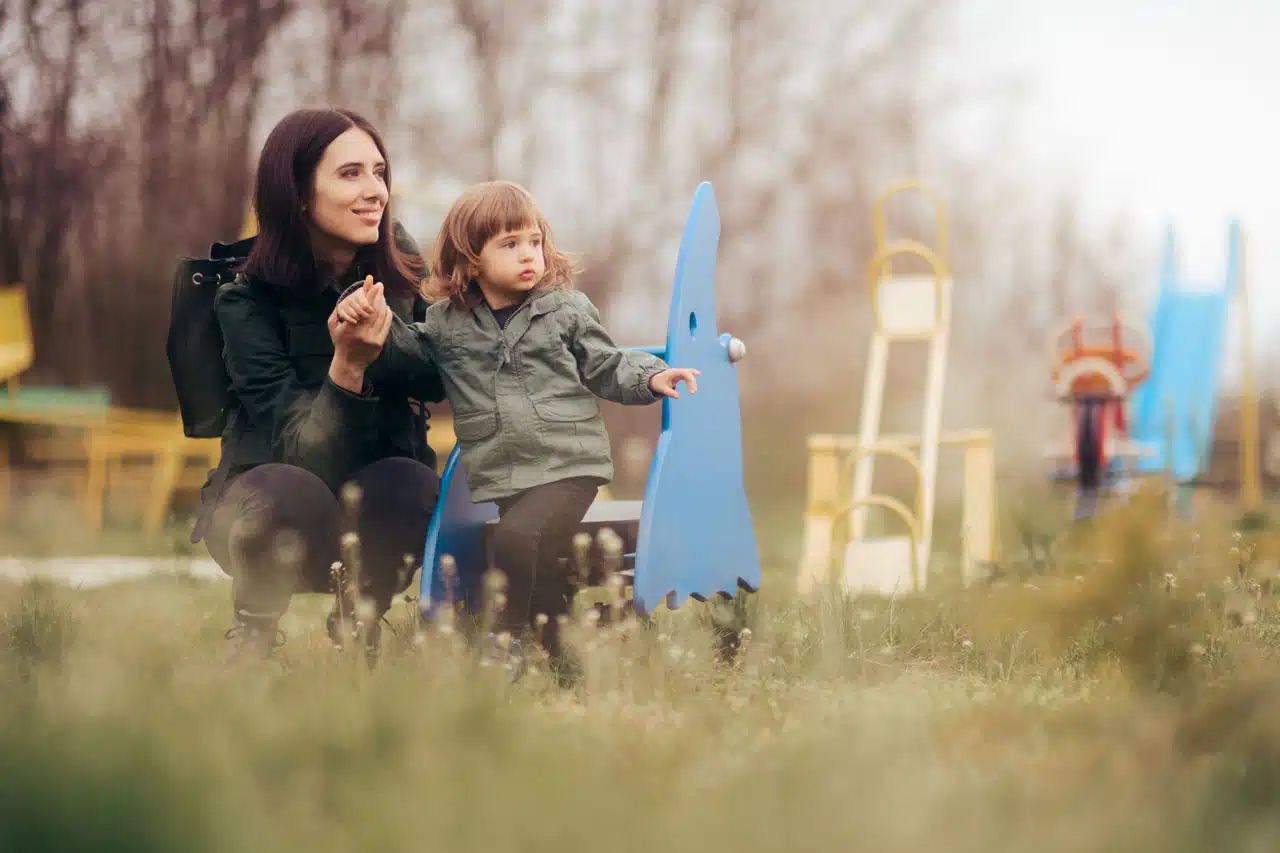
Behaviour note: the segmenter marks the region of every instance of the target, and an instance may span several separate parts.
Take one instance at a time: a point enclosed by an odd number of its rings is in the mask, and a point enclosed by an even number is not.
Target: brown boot
[[[228,663],[241,660],[269,659],[275,650],[284,644],[284,636],[277,626],[282,614],[274,613],[254,613],[244,610],[236,610],[232,626],[226,631],[225,636],[228,642],[226,657]]]

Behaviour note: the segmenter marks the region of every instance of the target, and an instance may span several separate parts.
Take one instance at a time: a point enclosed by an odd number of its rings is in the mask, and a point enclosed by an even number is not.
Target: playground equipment
[[[1102,453],[1098,470],[1103,478],[1166,473],[1180,486],[1193,487],[1205,473],[1215,435],[1228,311],[1233,294],[1239,298],[1243,371],[1239,434],[1239,456],[1242,510],[1256,514],[1261,508],[1257,399],[1253,370],[1248,297],[1243,271],[1243,235],[1238,221],[1232,220],[1228,227],[1225,274],[1220,287],[1197,287],[1178,278],[1175,233],[1168,229],[1160,270],[1160,285],[1150,324],[1150,336],[1131,326],[1129,340],[1137,339],[1141,345],[1128,347],[1120,363],[1112,358],[1112,371],[1102,364],[1108,357],[1097,351],[1095,360],[1079,359],[1082,365],[1074,370],[1084,376],[1091,372],[1097,383],[1105,373],[1112,389],[1129,391],[1128,407],[1114,395],[1093,407],[1095,418],[1074,420],[1078,442],[1091,442],[1086,449]],[[1124,424],[1127,415],[1130,429],[1120,442],[1107,445],[1106,418],[1101,417],[1101,406],[1113,412],[1112,424]],[[1061,395],[1063,380],[1074,376],[1068,364],[1054,375]],[[1087,502],[1076,514],[1087,515],[1093,511]],[[1054,356],[1060,358],[1063,352],[1060,341]]]
[[[26,288],[19,283],[0,288],[0,380],[7,386],[0,396],[0,425],[6,425],[7,434],[0,437],[0,517],[8,518],[15,474],[14,448],[20,444],[24,462],[81,468],[84,474],[76,485],[76,494],[91,529],[102,530],[109,485],[118,478],[126,459],[146,459],[153,463],[142,514],[143,530],[153,533],[160,529],[175,493],[184,485],[182,475],[191,462],[216,464],[219,451],[216,442],[199,442],[184,438],[177,412],[126,408],[110,404],[110,395],[102,388],[41,387],[21,383],[22,375],[33,365],[35,348]]]
[[[17,391],[20,374],[30,368],[34,360],[34,343],[29,312],[26,288],[19,284],[0,287],[0,379],[6,386],[7,396],[13,397]]]
[[[1095,323],[1088,326],[1078,317],[1067,327],[1054,336],[1051,352],[1055,390],[1059,400],[1069,404],[1071,409],[1071,439],[1065,453],[1057,455],[1070,458],[1071,465],[1063,465],[1059,475],[1075,479],[1077,486],[1076,518],[1087,517],[1094,513],[1100,491],[1123,479],[1125,467],[1144,452],[1143,446],[1130,440],[1126,407],[1130,396],[1149,376],[1153,349],[1150,336],[1144,329],[1124,323],[1118,313],[1108,324]]]
[[[729,334],[717,334],[714,275],[720,228],[719,212],[711,183],[698,186],[688,215],[677,260],[665,347],[640,347],[676,365],[701,371],[698,394],[662,399],[662,426],[642,501],[597,500],[583,520],[582,531],[592,533],[609,526],[624,542],[624,577],[631,579],[633,608],[641,614],[651,612],[660,600],[675,609],[688,595],[702,601],[714,594],[731,595],[739,588],[754,592],[760,584],[760,568],[752,520],[743,484],[741,424],[735,364],[746,354],[743,343]],[[420,582],[422,616],[431,618],[435,608],[447,600],[460,599],[472,612],[481,605],[480,580],[491,563],[487,538],[498,516],[495,503],[471,503],[458,448],[454,448],[443,472],[438,510],[427,531]],[[440,562],[448,554],[456,564],[456,589],[447,590]]]
[[[1168,231],[1160,275],[1160,287],[1151,322],[1155,344],[1150,377],[1134,398],[1134,439],[1152,447],[1152,453],[1136,461],[1138,473],[1170,472],[1179,483],[1191,482],[1201,473],[1213,438],[1218,402],[1227,318],[1231,297],[1239,290],[1239,224],[1232,221],[1228,231],[1226,272],[1221,286],[1211,289],[1194,287],[1178,278],[1174,230]]]
[[[1262,513],[1261,452],[1258,395],[1253,360],[1251,320],[1246,271],[1246,236],[1236,222],[1235,226],[1237,249],[1237,283],[1241,321],[1242,372],[1241,380],[1242,388],[1239,431],[1240,501],[1242,512],[1255,517]]]
[[[940,425],[951,319],[952,280],[948,269],[946,216],[942,202],[932,190],[912,180],[889,187],[877,201],[874,210],[875,252],[867,268],[874,324],[864,383],[858,436],[812,435],[809,439],[808,496],[799,588],[803,594],[831,574],[836,553],[840,551],[842,583],[847,589],[891,593],[924,589],[932,545],[938,459],[941,446],[963,446],[966,455],[962,529],[964,577],[970,579],[981,563],[994,559],[997,552],[993,440],[989,430],[942,433]],[[921,434],[881,436],[880,426],[891,343],[927,343],[928,361]],[[936,210],[937,249],[907,238],[886,244],[884,210],[889,197],[910,190],[919,190],[929,196]],[[892,456],[907,464],[913,475],[916,496],[912,508],[892,496],[871,493],[876,456]],[[867,509],[875,505],[897,517],[905,531],[898,536],[868,536]],[[893,274],[892,261],[909,255],[925,262],[926,274]]]

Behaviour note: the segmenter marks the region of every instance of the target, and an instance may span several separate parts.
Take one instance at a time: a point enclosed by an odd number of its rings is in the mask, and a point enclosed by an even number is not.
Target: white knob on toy
[[[742,340],[735,337],[731,337],[728,343],[727,348],[728,358],[731,363],[735,363],[743,359],[746,354],[746,348],[745,344]]]

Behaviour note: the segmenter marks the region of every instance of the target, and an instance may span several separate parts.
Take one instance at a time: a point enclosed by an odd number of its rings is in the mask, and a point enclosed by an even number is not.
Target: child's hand
[[[680,398],[676,386],[681,381],[685,381],[691,394],[696,394],[697,390],[696,377],[700,375],[700,370],[686,368],[669,368],[651,376],[648,381],[648,387],[654,394],[674,398]]]
[[[341,301],[335,310],[340,322],[348,322],[357,325],[375,315],[383,292],[383,284],[379,282],[375,283],[372,275],[367,275],[361,289],[354,291]]]

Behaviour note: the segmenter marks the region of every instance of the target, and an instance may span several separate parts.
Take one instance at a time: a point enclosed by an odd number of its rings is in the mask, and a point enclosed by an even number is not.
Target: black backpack
[[[206,258],[180,257],[175,276],[166,351],[180,410],[185,435],[192,438],[218,438],[224,433],[231,407],[230,380],[225,367],[222,337],[214,308],[214,301],[218,287],[235,279],[237,270],[245,263],[256,238],[251,237],[232,243],[213,243]]]

